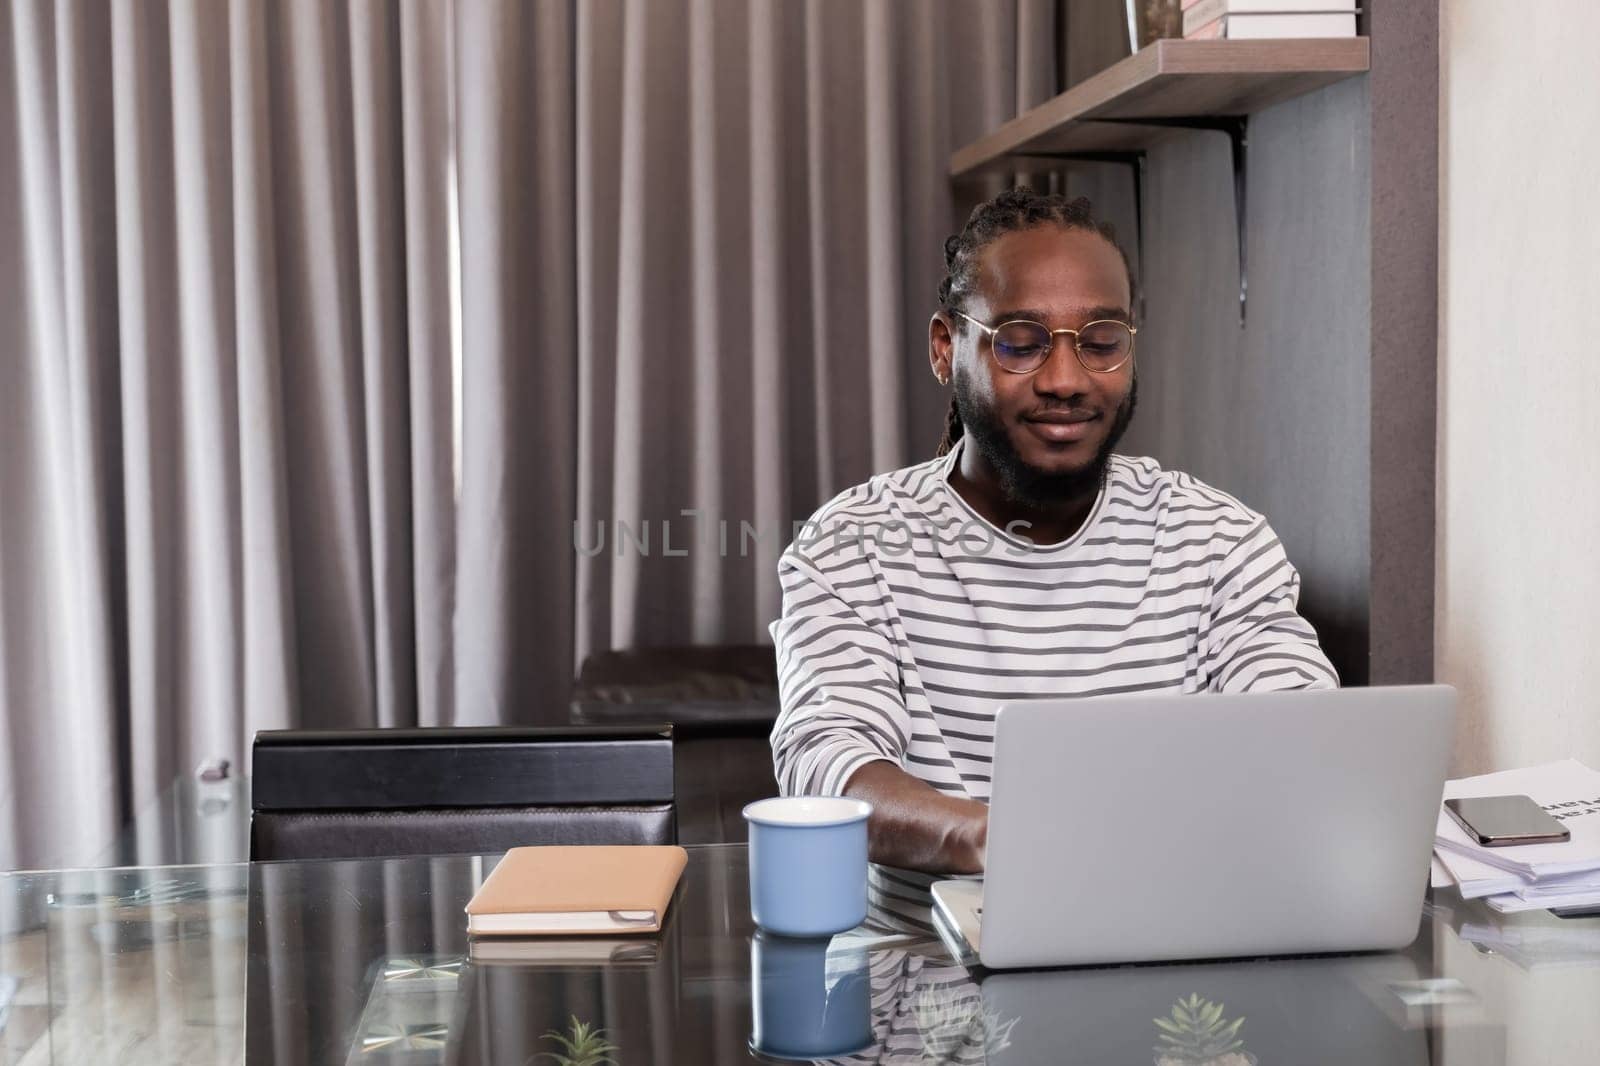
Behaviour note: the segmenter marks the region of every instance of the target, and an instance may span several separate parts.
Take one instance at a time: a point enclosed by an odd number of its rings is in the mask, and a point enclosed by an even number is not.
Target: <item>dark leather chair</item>
[[[253,860],[379,857],[403,855],[500,852],[512,846],[550,844],[664,844],[677,842],[671,727],[634,725],[617,727],[375,729],[350,731],[263,731],[254,742],[250,855]]]
[[[741,814],[744,804],[776,794],[769,737],[780,708],[775,652],[771,644],[628,649],[597,652],[584,659],[571,697],[571,721],[586,725],[667,722],[673,728],[680,840],[686,843],[743,842],[748,836]]]

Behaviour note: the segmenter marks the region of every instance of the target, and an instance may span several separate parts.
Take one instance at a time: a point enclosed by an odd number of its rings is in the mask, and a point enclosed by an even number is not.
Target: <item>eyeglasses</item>
[[[1066,329],[1051,330],[1043,324],[1029,320],[1011,320],[991,327],[958,310],[953,312],[989,335],[991,351],[998,366],[1003,370],[1017,374],[1031,373],[1044,365],[1053,347],[1055,334],[1072,334],[1076,358],[1086,370],[1101,374],[1117,371],[1132,358],[1136,328],[1117,320],[1098,320],[1087,323],[1078,330]]]

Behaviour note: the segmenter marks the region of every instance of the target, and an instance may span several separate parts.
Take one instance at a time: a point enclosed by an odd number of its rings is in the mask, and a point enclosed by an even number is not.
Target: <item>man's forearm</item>
[[[874,862],[910,869],[944,873],[979,873],[984,869],[988,807],[979,801],[947,796],[888,761],[872,761],[853,773],[843,794],[869,802],[874,808],[869,824],[869,857]]]

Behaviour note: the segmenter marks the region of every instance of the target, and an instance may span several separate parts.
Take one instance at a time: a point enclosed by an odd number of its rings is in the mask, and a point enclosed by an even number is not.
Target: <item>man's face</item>
[[[1047,362],[1029,374],[1004,371],[992,358],[986,333],[956,318],[962,327],[951,346],[952,374],[965,431],[1000,478],[1002,491],[1021,504],[1047,505],[1097,488],[1107,460],[1132,417],[1136,383],[1133,359],[1110,373],[1091,372],[1078,361],[1070,334],[1057,334]],[[1117,249],[1099,233],[1044,224],[1000,236],[980,251],[966,313],[992,327],[1013,319],[1031,319],[1052,329],[1079,328],[1091,321],[1109,318],[1129,322],[1131,297],[1126,267]]]

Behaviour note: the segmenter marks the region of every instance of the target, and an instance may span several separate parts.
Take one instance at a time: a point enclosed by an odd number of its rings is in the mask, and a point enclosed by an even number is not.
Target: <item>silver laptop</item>
[[[985,879],[940,881],[933,888],[939,925],[961,954],[992,969],[1401,948],[1416,936],[1442,790],[1453,745],[1456,693],[1446,685],[1263,694],[1122,696],[1004,704],[997,715]]]

